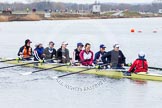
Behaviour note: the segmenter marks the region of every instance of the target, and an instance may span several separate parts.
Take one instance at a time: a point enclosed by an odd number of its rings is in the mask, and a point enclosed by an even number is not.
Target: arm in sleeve
[[[98,53],[95,53],[94,64],[96,64],[96,60],[98,59]]]
[[[108,52],[106,53],[101,57],[103,64],[109,63],[111,61],[108,61],[108,59],[111,55],[111,52]]]
[[[92,55],[90,60],[90,64],[94,63],[93,62],[93,59],[94,55],[92,51],[91,53]]]
[[[53,53],[53,57],[56,58],[56,49],[54,49]]]
[[[23,48],[25,47],[21,47],[19,50],[17,55],[20,56],[20,53],[23,53]]]
[[[69,50],[67,48],[67,62],[70,62]]]
[[[148,62],[146,60],[146,69],[148,72]]]
[[[33,56],[33,51],[31,47],[30,48],[30,56]]]
[[[122,52],[121,50],[120,52],[122,57],[122,61],[121,61],[124,65],[126,61],[124,60],[126,59],[123,53]]]
[[[36,50],[34,50],[34,56],[37,61],[41,60]]]
[[[81,61],[84,61],[83,55],[84,51],[81,51],[79,55]]]
[[[75,53],[77,52],[73,51],[72,63],[73,62],[75,62]]]
[[[61,52],[59,48],[56,52],[56,58],[61,60],[62,58]]]
[[[136,66],[136,60],[135,60],[128,71],[128,72],[132,72]]]

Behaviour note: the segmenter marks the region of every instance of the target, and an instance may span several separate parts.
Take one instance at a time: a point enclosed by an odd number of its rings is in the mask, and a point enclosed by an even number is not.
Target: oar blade
[[[19,73],[22,75],[25,76],[32,74],[32,72],[27,72],[23,73]]]
[[[54,76],[49,78],[53,79],[58,79],[60,77]]]

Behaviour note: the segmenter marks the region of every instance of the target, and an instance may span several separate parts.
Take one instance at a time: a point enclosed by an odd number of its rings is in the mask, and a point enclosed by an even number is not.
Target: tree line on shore
[[[38,10],[39,11],[44,11],[46,9],[52,9],[53,11],[60,10],[76,10],[74,11],[78,10],[91,11],[93,4],[81,4],[71,3],[55,2],[48,2],[43,1],[39,2],[25,3],[15,3],[17,2],[13,3],[9,4],[10,3],[0,3],[0,9],[1,11],[7,9],[7,8],[11,8],[14,11],[22,11],[22,10],[26,11],[27,8],[32,9],[34,8]],[[153,3],[147,4],[127,4],[121,3],[123,4],[115,3],[100,3],[101,7],[101,11],[105,11],[120,10],[124,10],[126,9],[131,11],[140,12],[138,11],[143,12],[151,12],[155,13],[158,12],[159,9],[162,9],[162,3],[154,4]]]

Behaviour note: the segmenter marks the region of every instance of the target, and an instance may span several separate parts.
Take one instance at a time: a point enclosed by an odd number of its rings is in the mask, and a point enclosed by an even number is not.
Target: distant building
[[[93,3],[92,12],[94,14],[100,14],[101,10],[101,5],[98,3],[96,1],[94,5]]]
[[[12,12],[11,8],[7,8],[7,9],[2,11],[2,14],[9,15],[13,14],[12,13]]]
[[[152,3],[153,9],[155,13],[161,13],[162,5],[162,0],[154,0]]]
[[[162,0],[155,0],[151,3],[156,4],[162,3]]]
[[[159,13],[162,14],[162,9],[159,9]]]
[[[44,12],[45,10],[44,17],[46,18],[50,18],[51,17],[52,9],[45,9]]]

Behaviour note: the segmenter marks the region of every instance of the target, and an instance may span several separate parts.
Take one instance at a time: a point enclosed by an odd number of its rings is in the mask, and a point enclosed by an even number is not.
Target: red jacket
[[[80,63],[85,66],[92,65],[93,61],[93,53],[94,52],[90,51],[88,53],[84,50],[82,50],[79,55],[80,59],[80,61],[85,61]]]
[[[144,59],[136,59],[131,66],[128,72],[133,72],[137,73],[142,72],[147,72],[148,70],[148,64],[146,60]]]

